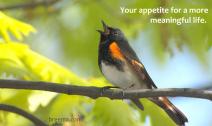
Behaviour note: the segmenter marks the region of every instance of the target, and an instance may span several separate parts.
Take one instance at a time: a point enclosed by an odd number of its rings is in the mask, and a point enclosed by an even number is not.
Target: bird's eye
[[[117,33],[115,30],[114,35],[118,35],[118,31]]]

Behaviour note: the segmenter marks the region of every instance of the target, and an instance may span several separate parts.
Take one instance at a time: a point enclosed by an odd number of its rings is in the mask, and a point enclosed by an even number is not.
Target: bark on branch
[[[13,105],[0,104],[0,110],[12,112],[22,116],[28,119],[34,123],[35,125],[36,126],[49,126],[46,124],[42,121],[36,117],[29,113],[19,108],[12,106]]]
[[[102,88],[95,87],[89,86],[79,86],[64,84],[45,82],[26,81],[18,80],[0,80],[0,88],[19,89],[38,90],[47,91],[65,94],[70,95],[77,95],[86,96],[96,99],[94,98],[103,97],[107,97],[113,99],[122,99],[143,98],[150,97],[167,96],[174,97],[176,96],[189,97],[207,99],[212,100],[212,90],[195,89],[187,88],[179,88],[159,89],[147,89],[128,91],[124,91],[116,89],[108,89],[103,91]]]

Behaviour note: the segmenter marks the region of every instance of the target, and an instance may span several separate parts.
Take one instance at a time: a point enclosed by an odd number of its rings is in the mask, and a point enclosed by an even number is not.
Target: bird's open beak
[[[105,23],[102,19],[102,22],[101,20],[104,30],[105,31],[97,30],[101,35],[108,35],[109,33],[109,28]]]

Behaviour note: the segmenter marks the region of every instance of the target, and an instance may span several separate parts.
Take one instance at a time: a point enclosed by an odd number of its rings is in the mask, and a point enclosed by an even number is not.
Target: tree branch
[[[96,99],[94,98],[103,97],[107,97],[113,99],[121,99],[142,98],[150,97],[167,96],[172,96],[170,97],[178,96],[189,97],[207,99],[212,100],[212,90],[193,89],[187,88],[183,88],[157,89],[145,89],[128,91],[124,91],[124,95],[123,97],[123,92],[122,90],[108,89],[103,92],[102,88],[95,87],[89,86],[79,86],[63,84],[46,82],[25,81],[19,80],[0,80],[0,88],[19,89],[40,90],[66,94],[69,95],[79,95],[86,96]]]
[[[47,126],[47,124],[46,124],[42,121],[36,117],[29,113],[19,108],[9,105],[4,104],[0,104],[0,110],[2,110],[12,112],[22,116],[28,119],[33,122],[36,126]]]
[[[41,1],[33,1],[26,3],[22,3],[13,5],[5,6],[0,6],[0,10],[4,10],[15,9],[29,9],[34,8],[38,6],[48,6],[53,4],[59,1],[60,0],[43,0]]]

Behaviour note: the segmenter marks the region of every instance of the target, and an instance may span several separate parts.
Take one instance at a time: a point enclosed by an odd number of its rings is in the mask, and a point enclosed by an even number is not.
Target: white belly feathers
[[[126,72],[120,71],[114,66],[108,65],[106,65],[103,61],[101,64],[102,72],[106,78],[108,80],[114,85],[120,87],[120,88],[129,90],[136,89],[146,88],[145,84],[142,84],[142,82],[140,82],[138,78],[134,75],[132,74],[134,74],[130,68],[129,69],[128,65],[125,65],[124,70]],[[132,86],[133,85],[135,86]]]

